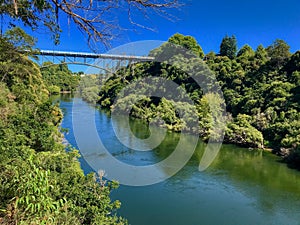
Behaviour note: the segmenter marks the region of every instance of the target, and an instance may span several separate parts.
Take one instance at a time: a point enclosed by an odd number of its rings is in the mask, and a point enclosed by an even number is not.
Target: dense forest
[[[30,58],[30,53],[34,44],[34,39],[26,34],[19,28],[13,28],[0,37],[0,176],[0,224],[127,224],[126,220],[116,216],[116,210],[121,206],[119,201],[111,201],[109,195],[112,190],[118,186],[117,182],[109,182],[103,179],[104,174],[102,170],[95,174],[84,175],[78,160],[79,152],[62,144],[62,135],[59,128],[62,118],[62,113],[58,105],[54,105],[49,98],[49,93],[53,91],[53,85],[57,85],[59,89],[66,90],[62,87],[73,87],[70,83],[66,86],[66,82],[77,80],[76,76],[61,83],[51,81],[46,69],[41,70]],[[71,73],[63,66],[56,66],[49,70],[54,73],[59,71],[58,76]],[[27,54],[21,54],[25,49]]]
[[[65,64],[54,64],[50,62],[45,62],[41,67],[41,73],[45,84],[48,88],[48,89],[51,94],[57,94],[61,93],[74,92],[78,86],[80,78],[80,73],[74,73],[67,68],[69,67]]]
[[[211,135],[217,139],[219,134],[214,133],[213,127],[217,124],[226,122],[225,137],[225,142],[253,148],[271,148],[275,152],[283,156],[285,161],[293,167],[300,168],[300,83],[300,51],[291,55],[289,45],[282,40],[275,40],[273,44],[265,48],[261,44],[255,51],[248,45],[244,45],[241,49],[237,49],[237,41],[235,36],[225,36],[220,45],[219,53],[211,52],[205,55],[201,47],[193,37],[175,34],[166,43],[150,52],[150,56],[154,56],[157,62],[150,62],[136,63],[121,69],[107,80],[101,88],[98,101],[101,106],[122,113],[128,113],[134,117],[140,118],[175,131],[184,131],[199,134],[206,141]],[[146,77],[161,77],[173,81],[185,90],[193,101],[193,107],[189,102],[174,98],[173,94],[164,89],[164,98],[146,96],[147,90],[154,90],[162,85],[159,80],[155,83],[131,86],[129,91],[126,87],[131,83]],[[221,106],[224,102],[220,95],[213,92],[215,85],[211,76],[215,76],[224,96],[226,111],[226,121],[218,121],[215,113],[225,113],[222,108],[211,110],[209,106],[210,102],[217,102],[216,106]],[[195,78],[202,80],[208,88],[204,90],[195,82]],[[189,123],[196,115],[199,119],[199,124]],[[182,121],[178,112],[184,111],[186,121]],[[193,72],[193,79],[189,76]],[[197,115],[193,114],[196,110]]]

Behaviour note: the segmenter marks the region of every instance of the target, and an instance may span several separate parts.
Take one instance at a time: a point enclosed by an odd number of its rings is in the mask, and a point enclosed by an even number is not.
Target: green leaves
[[[248,147],[261,148],[265,147],[264,146],[262,133],[252,126],[250,122],[251,121],[251,117],[247,115],[243,114],[239,114],[235,120],[234,118],[234,121],[228,123],[225,135],[225,141],[227,142],[236,144]]]
[[[52,62],[44,62],[41,68],[41,73],[44,81],[48,88],[49,92],[54,94],[58,92],[58,93],[63,92],[74,92],[78,86],[79,85],[80,77],[78,74],[74,74],[69,70],[67,65],[63,64],[59,64],[59,65],[51,63]]]
[[[186,51],[190,51],[197,56],[201,58],[205,57],[204,56],[204,53],[201,47],[197,42],[195,38],[191,36],[185,36],[181,34],[177,33],[168,39],[168,42],[173,44],[176,45],[182,46]]]
[[[290,47],[285,41],[278,39],[274,41],[273,44],[268,47],[267,48],[268,55],[271,59],[270,62],[275,68],[279,68],[281,66],[287,61],[291,54],[290,53]]]
[[[37,65],[17,50],[27,48],[26,41],[17,37],[10,42],[4,38],[0,38],[0,95],[0,210],[0,222],[11,224],[126,224],[125,220],[115,215],[115,211],[121,204],[117,201],[112,203],[109,196],[112,188],[117,187],[116,183],[102,182],[100,178],[95,180],[90,176],[85,176],[78,161],[79,153],[71,148],[66,149],[62,142],[62,136],[58,129],[62,119],[62,111],[50,101],[44,80]],[[75,87],[78,81],[77,77],[72,75],[66,66],[57,66],[53,72],[58,72],[66,78],[67,87]],[[14,46],[17,42],[21,46]],[[37,4],[43,4],[42,0]]]
[[[226,107],[229,114],[228,118],[233,117],[228,121],[225,140],[229,142],[245,146],[258,147],[268,146],[277,149],[284,147],[294,149],[299,145],[299,119],[298,114],[300,107],[300,75],[300,55],[299,51],[292,55],[289,51],[289,47],[283,40],[277,40],[270,46],[265,48],[260,44],[255,51],[248,45],[243,46],[237,53],[237,42],[234,36],[226,36],[222,41],[220,48],[220,56],[211,51],[205,58],[205,62],[215,74],[223,92],[226,103]],[[199,120],[199,126],[191,129],[195,131],[199,131],[201,136],[206,139],[211,135],[212,127],[221,121],[215,121],[208,106],[209,98],[203,95],[203,91],[189,76],[190,72],[210,85],[210,76],[201,76],[206,73],[205,66],[197,57],[190,55],[183,51],[184,48],[169,48],[174,43],[196,52],[199,48],[195,47],[196,41],[180,34],[175,34],[165,44],[149,53],[158,60],[163,60],[164,63],[143,63],[137,64],[138,70],[134,71],[135,76],[129,75],[129,68],[121,70],[117,73],[124,78],[122,80],[118,76],[112,77],[104,86],[100,93],[100,105],[105,106],[111,106],[118,92],[129,83],[142,77],[151,76],[155,77],[159,76],[174,81],[187,92],[196,104]],[[184,108],[188,108],[185,102],[173,102],[168,99],[155,99],[145,97],[135,104],[129,115],[151,121],[156,121],[157,124],[176,131],[187,127],[178,117],[174,108],[175,103],[177,107],[182,104]],[[117,107],[126,111],[130,110],[125,103],[134,104],[135,98],[129,93],[125,93],[117,102]],[[164,118],[165,124],[160,121],[154,118]],[[197,75],[194,71],[200,71]],[[178,67],[183,70],[175,69]],[[204,91],[209,92],[209,89]]]
[[[57,210],[65,204],[59,204],[64,201],[56,201],[48,194],[53,190],[54,186],[50,184],[49,175],[50,177],[50,170],[44,170],[37,168],[35,164],[31,161],[27,162],[31,165],[29,169],[29,173],[22,174],[22,170],[21,173],[17,173],[16,179],[17,183],[15,183],[16,192],[19,193],[15,205],[16,209],[22,211],[27,214],[30,213],[28,216],[32,215],[39,216],[43,217],[44,214],[50,213]]]
[[[230,38],[227,34],[222,40],[220,47],[220,55],[222,56],[226,56],[231,59],[234,59],[236,57],[237,49],[237,41],[235,36],[233,34]]]
[[[59,25],[56,20],[53,14],[53,7],[49,1],[39,0],[24,0],[22,1],[16,1],[18,2],[10,1],[3,1],[0,7],[0,14],[8,16],[10,19],[10,23],[12,27],[21,22],[24,25],[29,27],[34,30],[41,26],[48,28],[51,33],[54,37],[58,35],[60,30]],[[53,39],[56,40],[58,39]]]
[[[36,42],[36,39],[35,39],[29,35],[23,30],[19,27],[13,27],[13,28],[5,32],[4,37],[7,41],[13,45],[17,50],[23,53],[29,53],[34,50],[33,49],[33,48]]]

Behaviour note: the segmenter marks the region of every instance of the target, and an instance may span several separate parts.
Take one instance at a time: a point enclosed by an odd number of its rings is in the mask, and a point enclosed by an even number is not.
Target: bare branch
[[[95,43],[100,42],[108,47],[110,42],[116,37],[116,31],[124,30],[124,28],[120,27],[118,21],[119,13],[124,13],[125,9],[125,17],[127,13],[128,22],[134,27],[138,27],[149,30],[154,31],[153,27],[150,27],[140,21],[137,22],[134,18],[135,16],[142,15],[146,21],[150,20],[153,13],[171,21],[176,20],[176,17],[168,13],[169,9],[178,9],[183,5],[176,0],[46,0],[42,1],[32,0],[24,0],[20,1],[16,0],[8,0],[9,3],[5,6],[8,11],[4,13],[14,18],[20,19],[25,25],[28,25],[33,28],[39,27],[40,22],[57,36],[59,32],[59,17],[60,13],[68,15],[67,16],[69,24],[71,20],[87,38],[89,42],[93,42]],[[18,10],[22,8],[22,11]]]
[[[15,14],[18,15],[18,9],[17,0],[13,0],[14,10],[15,10]]]

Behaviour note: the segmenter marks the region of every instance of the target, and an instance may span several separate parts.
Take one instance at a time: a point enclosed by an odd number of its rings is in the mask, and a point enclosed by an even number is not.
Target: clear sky
[[[300,0],[209,0],[182,0],[188,4],[174,14],[181,19],[173,23],[160,17],[151,17],[151,23],[144,23],[158,30],[156,32],[140,29],[135,32],[129,31],[121,33],[120,38],[114,41],[113,46],[114,47],[134,41],[147,40],[166,40],[172,35],[177,32],[187,35],[191,35],[195,37],[203,49],[206,54],[212,50],[218,53],[221,40],[226,34],[230,35],[234,34],[237,38],[239,47],[248,44],[255,49],[260,43],[267,47],[277,38],[285,40],[291,47],[292,53],[300,49]],[[47,35],[42,34],[35,35],[39,37],[38,47],[42,49],[52,49],[74,51],[90,51],[81,33],[72,26],[70,28],[65,21],[61,22],[63,31],[60,45],[56,47],[49,39]],[[121,21],[125,18],[120,18]]]

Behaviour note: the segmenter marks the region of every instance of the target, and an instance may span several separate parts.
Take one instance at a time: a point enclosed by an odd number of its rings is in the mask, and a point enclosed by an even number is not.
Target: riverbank
[[[197,56],[199,52],[195,52],[194,56],[183,54],[182,49],[188,49],[194,52],[197,48],[201,53],[201,47],[193,37],[180,34],[175,34],[165,43],[148,54],[155,57],[158,61],[138,63],[122,68],[106,80],[102,86],[99,95],[99,103],[102,107],[107,108],[139,118],[152,122],[178,132],[183,131],[199,133],[203,139],[208,140],[210,136],[217,140],[218,132],[214,132],[214,128],[226,123],[225,142],[253,148],[272,148],[281,154],[294,154],[295,163],[298,164],[297,158],[300,158],[300,143],[299,139],[300,123],[299,87],[300,83],[300,51],[293,54],[289,53],[287,43],[281,40],[277,40],[271,45],[266,48],[259,46],[255,51],[249,46],[243,46],[237,53],[230,56],[211,52],[206,57],[205,63]],[[164,79],[178,87],[173,89],[164,84]],[[179,114],[183,115],[188,120],[182,121]],[[199,118],[199,123],[191,122],[195,118]],[[153,96],[155,92],[160,93],[160,97]],[[184,94],[193,104],[183,98]],[[164,63],[159,63],[159,59],[163,59]],[[222,40],[230,39],[232,37],[226,37]],[[279,52],[286,54],[278,56]],[[201,81],[200,87],[197,81]],[[287,152],[286,149],[294,149]]]
[[[57,74],[51,74],[51,68],[43,77],[37,63],[32,61],[28,55],[22,55],[20,49],[33,49],[34,40],[18,27],[14,27],[9,32],[12,38],[0,36],[0,63],[6,66],[1,67],[0,74],[1,79],[0,84],[0,179],[1,186],[0,197],[0,224],[71,224],[77,225],[86,224],[116,224],[123,225],[127,223],[124,219],[117,216],[116,211],[120,206],[119,201],[112,201],[110,197],[111,191],[118,186],[116,182],[101,183],[104,175],[92,173],[85,175],[78,160],[80,155],[75,149],[71,148],[66,151],[66,146],[61,143],[63,139],[59,129],[62,118],[62,113],[57,104],[53,104],[49,96],[52,87],[46,83],[57,79]],[[48,75],[48,80],[43,79]]]
[[[289,151],[283,148],[279,149],[272,148],[265,146],[262,142],[262,135],[260,135],[259,141],[254,142],[248,139],[248,136],[251,135],[251,132],[258,132],[255,130],[247,122],[245,128],[238,128],[235,124],[231,122],[231,127],[234,127],[235,132],[228,132],[228,126],[225,130],[224,144],[234,144],[241,147],[252,150],[256,149],[260,150],[274,154],[278,156],[283,160],[287,157],[289,152],[293,151],[293,149],[289,149]],[[143,106],[141,107],[133,107],[130,117],[140,119],[149,124],[149,120],[152,120],[151,124],[155,124],[159,127],[162,126],[170,131],[174,132],[183,132],[193,134],[191,135],[200,134],[198,133],[192,132],[193,128],[186,129],[183,126],[183,130],[184,131],[178,130],[178,128],[182,128],[182,126],[178,125],[161,125],[158,121],[157,123],[153,122],[152,118],[148,118],[145,114],[137,113],[133,112],[137,109],[142,110]],[[110,107],[103,107],[102,102],[98,102],[99,108],[110,112],[116,108]],[[209,136],[207,132],[201,132],[207,136],[200,136],[204,142],[208,140]],[[95,103],[95,98],[90,102],[86,98],[83,100],[94,105]],[[125,115],[128,115],[127,110],[121,110],[118,108],[120,115],[126,111]],[[241,120],[237,124],[246,119],[250,119],[247,116],[238,118]],[[155,112],[149,113],[148,109],[148,113],[155,116]],[[234,138],[228,138],[229,135]]]
[[[290,169],[284,164],[278,162],[278,157],[268,152],[252,150],[231,145],[224,144],[216,158],[207,170],[199,172],[198,167],[202,157],[205,144],[200,140],[191,159],[180,171],[170,178],[165,180],[160,183],[147,186],[133,187],[121,184],[120,188],[112,193],[112,199],[122,201],[122,206],[119,211],[119,215],[127,218],[132,225],[174,224],[178,225],[213,224],[242,224],[246,225],[259,224],[263,221],[267,224],[297,224],[300,219],[300,215],[296,212],[300,206],[300,172]],[[132,168],[152,165],[161,162],[172,154],[180,139],[184,144],[184,150],[194,147],[190,140],[190,135],[172,132],[167,132],[163,142],[151,151],[135,151],[120,142],[115,134],[115,129],[122,131],[122,138],[132,145],[139,149],[140,141],[136,141],[136,137],[147,137],[148,131],[147,127],[143,121],[139,119],[129,120],[131,132],[125,132],[129,130],[126,124],[128,117],[121,115],[116,115],[113,119],[107,111],[95,108],[91,105],[77,99],[76,111],[72,110],[72,101],[68,99],[61,99],[61,106],[66,112],[62,126],[71,130],[65,136],[72,145],[77,145],[72,128],[72,114],[76,112],[76,118],[86,118],[87,114],[94,116],[98,139],[100,138],[109,153],[117,160],[132,166]],[[96,154],[85,154],[82,158],[82,167],[87,173],[91,171],[88,160],[104,165],[107,160],[106,156],[102,154],[97,154],[99,150],[90,147],[97,146],[97,140],[92,140],[90,132],[82,132],[81,138],[89,142],[82,146],[84,152],[93,150]],[[159,166],[155,167],[160,174],[168,174],[170,170],[166,167]],[[89,131],[91,127],[87,124],[80,129]],[[152,132],[158,133],[159,128],[154,126]],[[111,170],[107,167],[106,172],[111,174]],[[119,172],[126,177],[126,171]],[[111,169],[116,172],[116,167]]]

